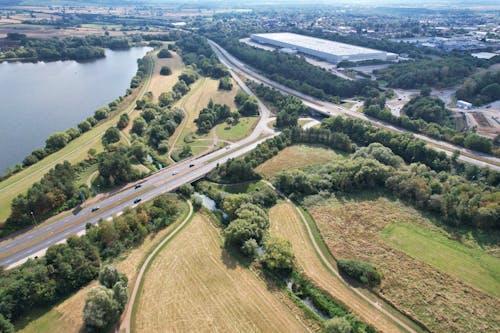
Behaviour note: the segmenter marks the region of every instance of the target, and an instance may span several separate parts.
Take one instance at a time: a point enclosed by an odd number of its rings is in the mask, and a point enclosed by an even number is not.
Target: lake
[[[123,96],[137,70],[137,59],[142,57],[152,48],[146,47],[135,47],[128,50],[116,51],[106,50],[106,57],[91,62],[79,63],[75,61],[65,61],[29,63],[0,63],[0,174],[4,173],[7,167],[19,163],[32,151],[45,145],[45,140],[51,133],[64,131],[70,127],[75,127],[81,121],[92,115],[96,109],[106,105],[118,97]]]

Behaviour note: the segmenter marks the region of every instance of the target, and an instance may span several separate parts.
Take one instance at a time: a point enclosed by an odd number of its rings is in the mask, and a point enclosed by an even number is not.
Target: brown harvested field
[[[31,322],[20,332],[25,333],[80,333],[83,325],[83,310],[85,297],[89,289],[97,285],[97,281],[95,281],[83,288],[39,318]],[[174,229],[177,223],[175,223],[155,234],[149,235],[140,246],[121,256],[122,260],[112,264],[121,272],[127,275],[129,290],[133,288],[135,281],[137,271],[143,259],[152,248],[167,234]]]
[[[282,237],[290,241],[299,266],[307,277],[337,300],[348,306],[351,311],[362,320],[383,332],[401,332],[397,325],[384,316],[373,306],[363,300],[347,287],[345,283],[325,268],[318,257],[311,243],[304,227],[293,205],[289,203],[283,203],[275,206],[270,210],[271,234]]]
[[[157,57],[158,50],[153,53],[153,57],[155,61],[155,65],[152,78],[149,87],[149,91],[153,92],[153,101],[157,103],[158,98],[161,93],[171,91],[174,84],[178,81],[178,77],[181,73],[184,68],[184,64],[179,54],[173,51],[170,51],[173,57],[171,58],[163,58],[161,59]],[[167,76],[160,75],[160,71],[162,66],[168,66],[172,70],[172,74]]]
[[[156,258],[146,276],[141,294],[137,304],[137,312],[135,320],[135,332],[303,332],[308,330],[295,316],[266,286],[265,282],[259,279],[253,272],[237,263],[222,247],[222,239],[217,228],[204,216],[196,214],[191,222]]]
[[[421,321],[434,332],[496,332],[500,331],[499,300],[473,288],[461,281],[423,262],[413,258],[400,251],[393,248],[383,241],[381,236],[383,228],[392,223],[399,222],[410,223],[431,230],[439,229],[416,210],[401,203],[382,197],[364,199],[347,199],[343,201],[334,201],[309,208],[309,212],[314,219],[330,251],[337,257],[366,261],[375,265],[385,275],[379,293],[398,307]]]
[[[294,145],[286,148],[273,157],[257,167],[256,171],[268,178],[270,178],[282,171],[291,169],[302,168],[319,165],[329,162],[335,159],[342,158],[342,155],[336,153],[331,149],[326,148],[319,146],[299,144],[300,145]]]

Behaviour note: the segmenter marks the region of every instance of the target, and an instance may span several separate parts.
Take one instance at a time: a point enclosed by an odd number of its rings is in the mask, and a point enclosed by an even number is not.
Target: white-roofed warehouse
[[[291,33],[265,33],[261,34],[252,34],[251,39],[258,43],[271,45],[277,47],[292,49],[304,54],[316,57],[329,62],[336,63],[343,61],[352,61],[352,62],[368,60],[395,60],[398,56],[393,53],[342,43]]]

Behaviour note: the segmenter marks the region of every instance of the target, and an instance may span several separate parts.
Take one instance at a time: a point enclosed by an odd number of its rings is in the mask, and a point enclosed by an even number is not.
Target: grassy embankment
[[[301,332],[307,330],[286,305],[277,298],[272,290],[268,290],[265,283],[246,267],[242,266],[222,248],[222,239],[217,228],[203,215],[196,215],[192,221],[168,246],[168,250],[160,253],[149,269],[138,304],[134,332],[193,331],[227,331],[235,332],[274,331]]]
[[[47,172],[57,164],[67,160],[71,163],[76,163],[85,159],[88,155],[88,150],[94,148],[98,152],[103,150],[102,144],[100,138],[108,128],[115,125],[121,113],[126,112],[131,112],[135,106],[135,101],[143,96],[149,86],[152,73],[148,73],[148,75],[141,86],[133,91],[131,95],[125,97],[118,109],[114,112],[110,118],[94,127],[89,131],[72,141],[62,149],[52,154],[35,164],[13,175],[0,183],[0,226],[10,213],[10,206],[12,199],[18,195],[27,191],[32,184],[40,180],[46,172]]]
[[[36,312],[29,318],[22,322],[16,324],[16,329],[23,333],[80,333],[83,325],[83,311],[85,296],[90,288],[97,285],[96,280],[49,310]],[[122,254],[113,264],[121,272],[127,275],[128,279],[129,293],[134,285],[138,270],[149,253],[178,226],[180,222],[186,218],[188,211],[188,207],[185,203],[183,206],[183,212],[176,221],[168,227],[155,234],[149,235],[140,246]]]
[[[169,141],[173,158],[178,160],[178,154],[183,146],[187,145],[191,147],[192,155],[197,155],[211,148],[216,140],[217,146],[221,146],[225,144],[217,141],[224,140],[235,141],[247,136],[251,133],[257,121],[258,117],[241,117],[240,124],[229,127],[225,124],[219,124],[207,134],[201,135],[197,134],[197,126],[194,122],[198,117],[201,110],[206,107],[211,98],[215,103],[228,105],[235,112],[237,108],[234,102],[234,98],[239,88],[233,80],[233,89],[229,91],[218,90],[218,81],[210,78],[202,77],[191,85],[191,90],[174,105],[180,108],[185,112],[185,117],[182,123],[171,137]]]

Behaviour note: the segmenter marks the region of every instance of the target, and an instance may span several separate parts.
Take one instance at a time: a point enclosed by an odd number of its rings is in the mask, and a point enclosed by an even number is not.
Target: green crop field
[[[500,259],[488,254],[483,250],[476,248],[471,248],[451,239],[440,233],[425,229],[416,225],[405,223],[396,223],[387,225],[383,230],[382,235],[383,239],[392,246],[419,260],[423,261],[459,279],[496,297],[500,297]]]

